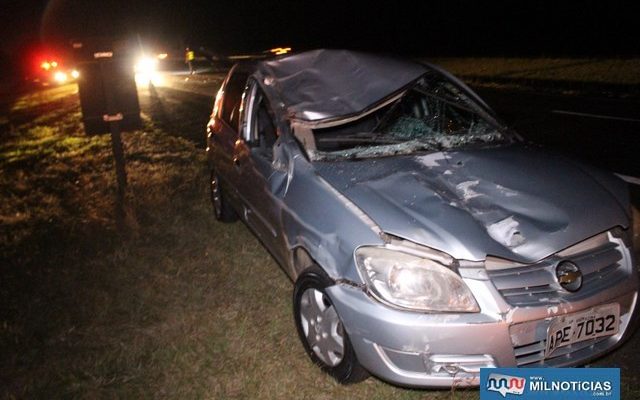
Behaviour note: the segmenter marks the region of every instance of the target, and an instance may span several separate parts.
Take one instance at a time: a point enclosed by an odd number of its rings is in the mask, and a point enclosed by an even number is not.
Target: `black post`
[[[120,122],[123,118],[123,114],[116,109],[113,90],[110,82],[105,82],[103,87],[107,113],[103,117],[104,121],[108,122],[111,134],[112,150],[114,156],[117,184],[116,211],[116,223],[121,233],[125,227],[126,206],[126,191],[127,183],[126,164],[121,136]],[[105,76],[104,63],[100,61],[100,67],[103,78]]]
[[[132,47],[126,39],[106,38],[89,38],[83,41],[74,41],[72,44],[80,72],[79,84],[79,94],[85,131],[89,135],[110,133],[116,173],[117,187],[115,210],[116,225],[121,233],[125,233],[129,222],[135,222],[133,210],[128,206],[126,161],[122,141],[122,131],[140,129],[141,125],[139,104],[131,56]]]

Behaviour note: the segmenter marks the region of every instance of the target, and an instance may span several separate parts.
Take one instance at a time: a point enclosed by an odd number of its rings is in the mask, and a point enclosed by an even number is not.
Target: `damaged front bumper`
[[[327,291],[344,325],[360,363],[374,375],[386,381],[404,386],[425,387],[478,386],[480,368],[497,367],[561,367],[583,364],[621,344],[632,333],[637,317],[637,276],[633,274],[633,279],[625,280],[607,290],[578,301],[542,306],[515,307],[507,305],[489,280],[464,279],[477,298],[482,311],[478,313],[441,314],[429,314],[404,311],[384,305],[369,296],[362,288],[343,284],[332,285]],[[580,342],[554,353],[552,358],[544,358],[544,347],[548,327],[555,316],[577,312],[608,303],[618,303],[620,307],[620,332],[613,336]]]

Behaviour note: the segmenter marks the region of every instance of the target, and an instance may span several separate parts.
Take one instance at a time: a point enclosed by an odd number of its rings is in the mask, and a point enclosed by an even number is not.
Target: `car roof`
[[[289,118],[307,121],[318,121],[343,117],[360,113],[375,105],[391,95],[396,93],[429,70],[427,66],[414,62],[394,58],[346,50],[332,50],[322,49],[293,54],[288,56],[258,62],[256,66],[262,86],[268,97],[276,101],[280,108],[285,108]]]

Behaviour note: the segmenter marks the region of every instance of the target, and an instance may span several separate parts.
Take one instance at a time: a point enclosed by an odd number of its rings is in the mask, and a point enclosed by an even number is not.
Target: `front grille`
[[[623,243],[607,233],[604,233],[549,257],[535,264],[487,271],[493,284],[507,302],[514,306],[538,306],[582,299],[619,283],[627,278],[629,273],[625,265]],[[557,281],[555,271],[557,264],[564,260],[569,260],[579,266],[583,276],[582,288],[574,293],[564,290]]]
[[[516,362],[518,367],[549,367],[560,366],[566,363],[568,359],[574,358],[583,350],[587,349],[592,352],[606,341],[611,339],[611,337],[602,337],[584,341],[556,349],[546,360],[544,357],[546,346],[546,339],[521,346],[514,347],[514,351]]]
[[[558,348],[545,359],[546,342],[550,325],[555,317],[523,322],[509,326],[509,330],[515,359],[517,367],[561,367],[575,364],[601,354],[605,352],[617,343],[628,328],[635,299],[635,295],[629,295],[616,299],[620,306],[620,327],[619,334],[611,336],[591,339]]]

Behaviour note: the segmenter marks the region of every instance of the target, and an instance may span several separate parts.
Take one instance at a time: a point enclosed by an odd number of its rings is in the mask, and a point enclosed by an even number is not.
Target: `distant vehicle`
[[[63,66],[61,61],[57,61],[56,59],[46,59],[41,62],[39,73],[32,79],[44,85],[56,85],[65,84],[74,81],[79,77],[79,73],[77,69]]]
[[[633,254],[629,196],[626,184],[612,175],[525,143],[499,121],[492,110],[460,81],[438,67],[348,51],[318,50],[234,65],[217,95],[207,134],[207,151],[211,169],[211,197],[216,218],[225,222],[242,218],[294,282],[294,318],[300,338],[311,360],[342,383],[356,382],[371,374],[395,384],[417,387],[438,387],[478,385],[480,367],[555,367],[581,365],[612,350],[630,336],[637,321],[638,273]]]

